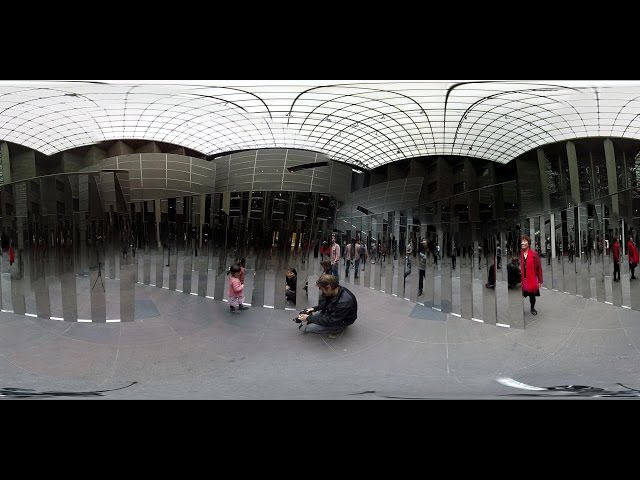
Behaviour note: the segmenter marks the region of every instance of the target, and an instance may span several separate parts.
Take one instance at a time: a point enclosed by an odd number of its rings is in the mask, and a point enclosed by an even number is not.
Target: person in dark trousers
[[[350,268],[352,264],[352,251],[354,248],[350,242],[346,244],[344,249],[345,269],[345,278],[347,279],[349,278],[349,274]]]
[[[495,288],[496,276],[496,267],[495,263],[490,267],[488,277],[488,281],[486,285],[485,284],[486,288]]]
[[[427,240],[422,240],[419,247],[419,291],[418,296],[423,295],[424,278],[426,274],[427,256]]]
[[[452,245],[451,250],[451,255],[452,269],[456,269],[457,252],[457,248],[456,247]]]
[[[362,266],[362,271],[366,270],[365,269],[367,254],[367,249],[365,241],[361,241],[360,247],[358,252],[357,253],[359,256],[360,263]]]
[[[571,241],[568,249],[569,261],[569,262],[573,262],[575,249],[575,245],[574,241]]]
[[[552,253],[551,246],[551,242],[549,238],[546,240],[545,247],[545,254],[547,258],[547,265],[551,265],[551,257]]]
[[[354,269],[354,278],[359,278],[360,266],[360,260],[361,262],[360,255],[361,247],[362,245],[360,240],[356,240],[354,247],[354,254],[353,252],[355,262]]]
[[[408,244],[406,248],[405,263],[405,267],[404,276],[405,280],[411,273],[411,259],[412,249],[411,244]]]
[[[518,257],[514,256],[511,261],[507,266],[508,280],[508,286],[512,288],[516,287],[521,281],[521,272],[519,266],[518,267],[519,262]]]
[[[613,259],[613,281],[615,282],[620,281],[620,245],[617,238],[614,238],[611,248]]]
[[[323,274],[316,283],[326,301],[317,315],[310,315],[317,311],[315,306],[305,310],[305,312],[298,315],[297,319],[301,321],[308,322],[303,331],[309,333],[329,334],[329,338],[334,338],[348,326],[354,323],[357,318],[357,301],[353,293],[345,287],[340,286],[337,278],[331,275]]]
[[[528,235],[521,236],[521,252],[520,256],[521,272],[521,282],[523,297],[529,297],[532,315],[538,315],[535,307],[536,297],[540,295],[539,289],[543,284],[543,278],[540,258],[537,252],[529,248],[530,246],[530,239]]]
[[[635,274],[635,269],[638,264],[639,260],[639,256],[638,251],[633,241],[633,237],[630,236],[628,241],[627,248],[628,258],[630,271],[631,275],[630,280],[636,279]]]

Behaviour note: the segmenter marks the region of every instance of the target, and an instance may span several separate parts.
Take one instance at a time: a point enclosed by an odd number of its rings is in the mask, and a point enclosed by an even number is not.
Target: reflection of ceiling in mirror
[[[590,137],[615,137],[640,138],[640,81],[236,81],[200,81],[0,81],[0,139],[25,146],[49,155],[76,147],[119,139],[139,139],[175,144],[209,155],[248,149],[283,147],[321,152],[334,159],[367,169],[406,158],[433,155],[463,155],[504,163],[535,147],[568,139]]]

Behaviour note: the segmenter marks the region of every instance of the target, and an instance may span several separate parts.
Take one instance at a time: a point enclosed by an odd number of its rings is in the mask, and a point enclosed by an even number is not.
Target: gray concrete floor
[[[359,319],[337,339],[302,333],[292,321],[295,312],[268,308],[252,308],[242,313],[231,313],[224,302],[143,285],[136,285],[136,322],[103,324],[67,322],[0,313],[0,398],[215,399],[283,399],[488,398],[520,398],[524,396],[636,396],[640,385],[640,313],[551,290],[544,290],[537,304],[538,317],[525,313],[526,329],[518,330],[484,324],[446,314],[349,282],[359,301]],[[316,298],[312,285],[310,303]],[[561,385],[567,388],[547,390]]]

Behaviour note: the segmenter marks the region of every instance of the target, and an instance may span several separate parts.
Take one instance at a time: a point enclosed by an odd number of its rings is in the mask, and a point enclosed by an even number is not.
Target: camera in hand
[[[311,316],[311,314],[308,310],[304,309],[306,310],[301,310],[298,315],[305,314]],[[302,323],[303,320],[298,319],[297,315],[293,320],[296,323]]]

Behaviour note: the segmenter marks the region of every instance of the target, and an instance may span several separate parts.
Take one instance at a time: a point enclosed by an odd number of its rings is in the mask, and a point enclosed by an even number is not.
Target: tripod
[[[98,279],[100,279],[102,286],[104,292],[105,290],[105,288],[102,276],[101,267],[101,262],[98,262],[98,268],[99,266],[98,274],[94,283],[91,290],[96,286]]]

